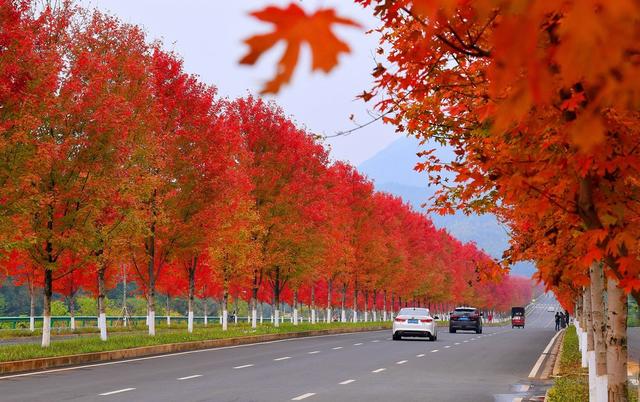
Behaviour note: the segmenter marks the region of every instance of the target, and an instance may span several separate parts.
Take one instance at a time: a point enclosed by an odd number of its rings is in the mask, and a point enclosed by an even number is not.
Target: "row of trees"
[[[36,9],[30,1],[0,0],[0,138],[0,180],[2,184],[0,232],[6,270],[34,294],[40,286],[44,295],[42,347],[50,346],[50,308],[53,291],[73,299],[81,288],[97,296],[101,339],[107,340],[105,294],[124,264],[147,299],[149,336],[155,334],[155,303],[158,290],[188,298],[189,331],[193,331],[193,305],[195,297],[220,297],[225,307],[231,293],[246,289],[252,305],[252,325],[256,325],[256,301],[265,299],[274,304],[277,326],[281,300],[291,304],[295,312],[302,297],[315,307],[321,285],[326,283],[326,307],[344,307],[350,293],[355,317],[360,304],[365,312],[395,299],[425,302],[466,302],[499,309],[525,302],[524,283],[510,278],[472,244],[461,244],[397,198],[374,190],[372,184],[347,163],[329,163],[326,150],[312,135],[297,127],[274,105],[252,97],[230,100],[217,98],[216,90],[183,71],[181,61],[156,43],[149,43],[140,29],[99,13],[88,13],[67,4]],[[227,325],[227,310],[223,312],[223,328]]]
[[[440,186],[435,209],[446,214],[458,209],[470,212],[494,213],[511,228],[511,248],[504,256],[505,265],[521,260],[535,261],[538,271],[535,276],[557,295],[564,307],[578,313],[590,358],[592,396],[599,395],[597,400],[625,401],[627,376],[626,295],[640,300],[639,196],[640,160],[639,104],[640,90],[638,55],[640,5],[632,0],[604,3],[596,0],[572,1],[519,1],[409,0],[387,1],[355,0],[380,18],[381,62],[374,70],[375,87],[361,96],[366,100],[374,99],[385,121],[427,142],[431,141],[453,149],[457,157],[452,161],[440,160],[432,151],[425,151],[418,169],[428,173],[432,182]]]

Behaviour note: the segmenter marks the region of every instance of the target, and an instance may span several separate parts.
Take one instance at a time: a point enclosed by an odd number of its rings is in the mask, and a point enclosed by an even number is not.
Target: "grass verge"
[[[278,329],[267,323],[253,330],[249,325],[231,326],[228,331],[224,331],[219,327],[199,328],[190,334],[185,331],[180,332],[172,331],[160,332],[154,337],[138,334],[126,334],[118,333],[111,335],[107,341],[103,342],[99,338],[87,337],[53,342],[49,348],[42,348],[36,344],[10,345],[0,347],[0,362],[22,360],[46,357],[52,357],[86,353],[107,351],[165,344],[237,337],[243,337],[257,335],[331,329],[376,327],[383,325],[391,326],[389,323],[369,322],[365,323],[344,323],[300,324],[296,326],[284,322]]]
[[[548,402],[564,402],[589,401],[589,394],[588,373],[587,369],[581,367],[581,355],[579,349],[578,337],[574,325],[567,328],[563,341],[562,350],[560,357],[560,376],[555,379],[553,387],[549,390],[548,397]],[[636,392],[632,392],[630,388],[629,393],[629,402],[638,402],[638,397]]]

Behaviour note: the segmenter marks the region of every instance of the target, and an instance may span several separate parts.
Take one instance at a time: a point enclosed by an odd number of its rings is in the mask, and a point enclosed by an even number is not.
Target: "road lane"
[[[309,338],[184,354],[153,359],[141,359],[127,363],[97,366],[90,368],[1,380],[2,401],[48,401],[52,400],[105,401],[283,401],[307,395],[303,399],[311,401],[387,401],[391,399],[423,401],[428,393],[433,401],[494,401],[496,396],[509,393],[512,385],[524,379],[555,331],[547,325],[554,315],[538,305],[529,313],[526,329],[512,329],[508,327],[484,327],[485,334],[440,331],[437,343],[420,340],[391,341],[389,331]],[[98,395],[128,388],[128,392]],[[175,379],[196,376],[185,381]]]

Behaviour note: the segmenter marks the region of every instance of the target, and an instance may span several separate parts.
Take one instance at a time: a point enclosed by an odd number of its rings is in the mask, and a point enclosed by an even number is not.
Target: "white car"
[[[548,312],[553,312],[555,311],[555,307],[551,306],[550,305],[547,309]]]
[[[430,340],[433,341],[437,340],[437,326],[436,321],[439,317],[432,317],[428,309],[415,307],[410,307],[406,308],[402,308],[394,319],[392,331],[392,340],[400,340],[403,336],[414,337],[426,337]]]

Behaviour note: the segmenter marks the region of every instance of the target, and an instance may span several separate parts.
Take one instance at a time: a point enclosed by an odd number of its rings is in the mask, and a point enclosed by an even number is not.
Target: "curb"
[[[286,339],[301,338],[324,335],[343,334],[376,331],[390,329],[384,325],[364,328],[347,328],[305,331],[275,334],[270,334],[231,338],[196,341],[148,346],[126,349],[61,356],[4,362],[0,363],[0,374],[19,373],[30,371],[35,371],[53,368],[91,363],[124,360],[133,358],[182,352],[204,349],[213,349],[222,347],[253,344]]]

